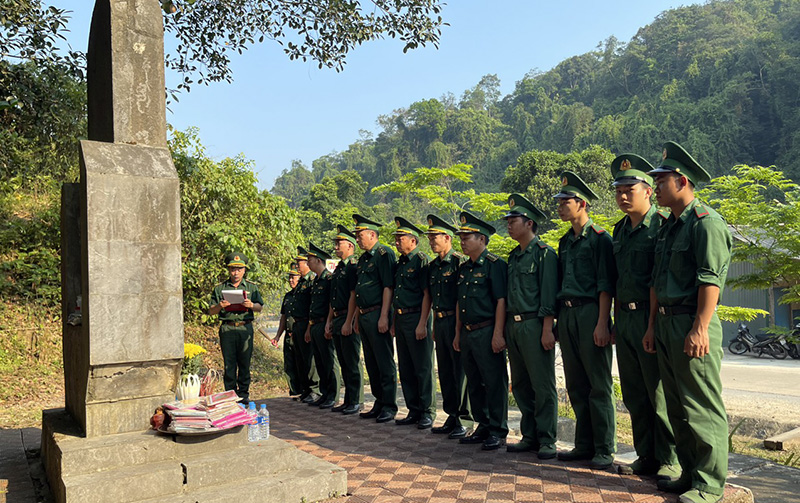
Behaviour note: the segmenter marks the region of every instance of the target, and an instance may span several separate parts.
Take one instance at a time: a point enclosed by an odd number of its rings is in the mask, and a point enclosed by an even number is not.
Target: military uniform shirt
[[[313,280],[310,290],[310,301],[309,318],[313,320],[321,318],[327,318],[330,303],[331,277],[331,273],[326,269]]]
[[[257,303],[263,305],[263,300],[256,284],[246,280],[242,279],[239,285],[235,287],[229,279],[214,288],[211,297],[211,305],[217,305],[223,299],[222,290],[244,290],[246,293],[246,298],[251,300],[253,303]],[[227,311],[223,308],[218,315],[219,320],[224,322],[233,321],[250,321],[254,320],[254,314],[251,308],[244,311]]]
[[[310,295],[314,277],[314,273],[310,271],[306,275],[301,278],[294,290],[292,308],[290,315],[296,319],[304,319],[309,318],[309,313],[311,300]]]
[[[428,265],[429,286],[431,297],[433,311],[451,311],[455,309],[458,298],[457,293],[458,270],[460,266],[465,260],[465,256],[451,249],[443,258],[438,256]]]
[[[508,286],[507,311],[512,314],[535,313],[540,317],[555,316],[556,312],[556,297],[558,290],[558,260],[554,249],[535,236],[523,252],[519,245],[510,253],[508,263]]]
[[[730,261],[732,238],[725,221],[717,212],[694,199],[684,210],[678,218],[671,215],[658,231],[655,249],[655,263],[652,279],[659,305],[668,306],[697,306],[698,285],[713,285],[719,287],[721,298]]]
[[[286,292],[283,298],[280,311],[280,314],[284,315],[289,316],[292,309],[293,297],[294,289],[291,289],[287,292]]]
[[[357,274],[357,261],[355,255],[352,255],[346,259],[340,260],[331,276],[331,284],[330,307],[336,311],[347,310],[351,292],[355,289],[358,277]]]
[[[497,301],[507,297],[507,263],[496,255],[485,250],[474,263],[470,258],[461,265],[459,272],[458,287],[459,316],[461,324],[475,324],[495,318]]]
[[[620,303],[649,302],[649,289],[654,265],[656,237],[662,222],[666,220],[668,214],[660,212],[655,206],[651,206],[644,218],[635,228],[631,228],[628,214],[615,225],[613,236],[613,246],[616,268],[619,273],[616,285],[617,296]]]
[[[571,228],[559,241],[560,280],[561,287],[557,299],[589,298],[598,299],[600,292],[606,292],[613,296],[615,291],[616,273],[611,236],[603,228],[596,225],[589,219],[577,237]]]
[[[377,242],[371,250],[364,252],[359,259],[357,267],[358,273],[357,283],[355,289],[357,307],[366,308],[382,304],[383,288],[394,288],[394,274],[396,263],[394,252],[388,247]]]
[[[398,260],[395,276],[394,298],[393,305],[394,309],[420,307],[423,300],[424,292],[428,286],[428,271],[429,257],[416,248],[407,255],[401,255]]]

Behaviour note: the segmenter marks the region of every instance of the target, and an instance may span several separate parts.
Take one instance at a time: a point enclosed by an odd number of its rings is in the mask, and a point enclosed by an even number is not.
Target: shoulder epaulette
[[[383,246],[382,246],[378,248],[378,252],[382,255],[385,255],[387,252],[385,247]]]
[[[489,261],[493,262],[497,261],[500,257],[497,255],[493,253],[489,252],[486,257]]]
[[[537,244],[541,249],[545,249],[548,248],[548,244],[543,241],[539,240]]]
[[[699,204],[695,206],[695,211],[696,215],[698,218],[702,218],[709,215],[709,211],[707,207],[705,205]]]
[[[607,231],[603,228],[593,223],[591,226],[594,231],[598,234],[602,234],[606,232]]]

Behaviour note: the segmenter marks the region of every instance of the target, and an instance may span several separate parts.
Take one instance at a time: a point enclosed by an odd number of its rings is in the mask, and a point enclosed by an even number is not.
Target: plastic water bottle
[[[265,404],[261,404],[259,412],[259,418],[260,426],[259,424],[260,436],[261,440],[266,440],[269,438],[270,430],[270,416]]]
[[[260,439],[259,424],[259,417],[256,408],[255,402],[250,402],[249,405],[248,412],[251,417],[250,424],[249,422],[247,426],[248,440],[250,442],[258,442]]]

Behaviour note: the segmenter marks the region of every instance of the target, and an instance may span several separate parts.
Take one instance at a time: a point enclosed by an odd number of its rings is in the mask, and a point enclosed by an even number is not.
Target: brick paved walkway
[[[619,475],[610,471],[591,470],[587,465],[579,463],[565,463],[555,460],[541,461],[532,453],[510,454],[503,449],[489,452],[479,450],[480,446],[462,445],[414,426],[396,426],[393,422],[385,424],[319,409],[284,398],[266,400],[270,412],[272,433],[305,451],[346,469],[348,473],[348,498],[334,500],[338,502],[422,503],[481,502],[541,502],[545,501],[592,502],[674,502],[678,497],[657,491],[653,479]],[[726,501],[730,495],[735,489],[726,490]]]

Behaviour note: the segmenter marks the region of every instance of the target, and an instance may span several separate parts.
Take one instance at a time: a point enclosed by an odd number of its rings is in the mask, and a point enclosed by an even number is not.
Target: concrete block
[[[142,394],[142,390],[147,390],[154,395],[171,397],[180,371],[180,361],[174,361],[146,362],[142,363],[105,365],[92,368],[87,390],[87,401],[92,403],[107,401],[115,401],[139,398]]]
[[[165,461],[99,472],[66,477],[63,480],[65,501],[70,502],[93,503],[128,503],[137,501],[147,498],[154,498],[160,495],[166,497],[172,494],[178,494],[182,493],[184,476],[182,466],[178,460]]]
[[[86,422],[84,426],[85,435],[89,437],[139,431],[144,431],[150,428],[149,419],[156,408],[166,402],[174,400],[174,394],[166,394],[133,399],[122,400],[117,402],[86,403]]]

